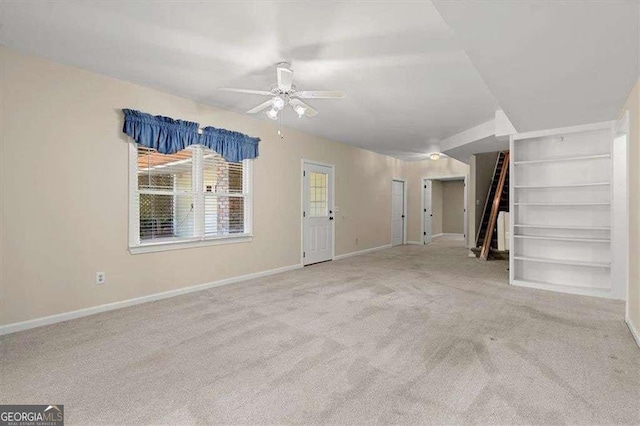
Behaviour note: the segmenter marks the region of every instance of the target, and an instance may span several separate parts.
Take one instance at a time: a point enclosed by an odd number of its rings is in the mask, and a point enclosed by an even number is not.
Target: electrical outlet
[[[97,272],[96,274],[96,278],[95,283],[99,285],[104,284],[106,281],[106,272]]]

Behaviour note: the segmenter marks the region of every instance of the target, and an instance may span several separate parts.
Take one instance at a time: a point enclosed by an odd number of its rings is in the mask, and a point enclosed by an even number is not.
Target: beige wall
[[[420,241],[421,176],[467,173],[468,167],[451,159],[409,163],[285,128],[286,140],[278,139],[273,123],[210,107],[159,91],[0,48],[0,151],[2,239],[0,251],[0,324],[7,324],[119,301],[300,263],[300,170],[302,158],[334,164],[336,168],[336,204],[340,209],[335,222],[337,255],[390,244],[391,182],[393,177],[407,178],[409,187],[408,208],[409,240]],[[122,108],[131,108],[235,130],[262,138],[259,158],[254,163],[254,236],[253,242],[134,255],[127,251],[128,197],[128,139],[122,132]],[[96,271],[106,271],[107,283],[101,286],[94,285]]]
[[[443,186],[441,181],[434,180],[432,182],[432,188],[431,207],[433,215],[431,219],[431,236],[437,235],[443,233]]]
[[[640,332],[640,265],[638,261],[640,257],[640,78],[634,87],[621,111],[621,115],[628,111],[630,120],[629,125],[629,161],[628,165],[629,175],[629,247],[629,281],[628,320],[637,332]]]
[[[442,188],[443,210],[442,231],[444,233],[449,233],[462,234],[464,230],[464,182],[460,180],[454,181],[442,181]]]

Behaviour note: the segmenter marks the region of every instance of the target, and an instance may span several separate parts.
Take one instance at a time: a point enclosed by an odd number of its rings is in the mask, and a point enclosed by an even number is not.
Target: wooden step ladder
[[[501,211],[509,211],[509,151],[500,152],[497,160],[491,185],[486,201],[481,225],[477,236],[475,254],[484,260],[487,260],[491,251],[497,251],[497,233],[496,228],[498,213]]]

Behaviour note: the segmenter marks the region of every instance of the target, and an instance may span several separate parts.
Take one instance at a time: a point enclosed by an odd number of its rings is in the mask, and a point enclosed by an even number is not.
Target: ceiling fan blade
[[[341,91],[299,91],[294,95],[300,98],[307,99],[340,99],[345,97],[347,95]]]
[[[257,113],[271,106],[272,106],[272,100],[270,99],[261,104],[245,112],[249,113],[247,114],[252,114]]]
[[[289,65],[285,63],[277,64],[277,80],[278,88],[282,91],[287,91],[291,90],[292,84],[293,74],[293,70],[290,69]]]
[[[261,95],[268,96],[273,96],[273,93],[269,91],[259,90],[244,89],[234,88],[218,88],[217,90],[232,92]]]
[[[318,111],[314,109],[307,104],[303,102],[298,99],[291,99],[290,98],[289,103],[295,109],[296,106],[301,106],[305,108],[305,113],[303,114],[309,117],[313,117],[317,115]]]

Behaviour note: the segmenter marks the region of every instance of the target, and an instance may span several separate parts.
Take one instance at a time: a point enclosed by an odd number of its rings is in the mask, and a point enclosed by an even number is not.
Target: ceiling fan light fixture
[[[296,105],[294,108],[295,112],[298,114],[299,118],[301,118],[303,117],[305,113],[307,108],[305,106],[301,105]]]
[[[284,107],[285,105],[285,101],[281,96],[277,96],[272,99],[272,103],[273,109],[277,111],[281,111]]]
[[[432,152],[434,153],[430,153],[429,156],[430,159],[436,161],[434,160],[439,160],[441,158],[441,154],[438,152]]]
[[[278,118],[278,112],[274,107],[266,112],[266,114],[270,119],[275,120]]]

